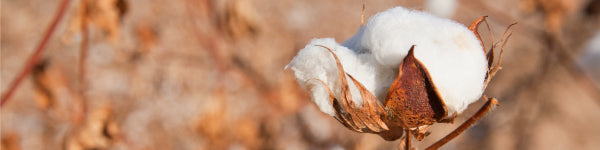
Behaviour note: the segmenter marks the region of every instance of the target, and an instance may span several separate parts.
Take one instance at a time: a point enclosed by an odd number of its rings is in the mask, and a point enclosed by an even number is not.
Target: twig
[[[45,49],[47,43],[54,32],[58,23],[63,17],[70,2],[70,0],[63,0],[59,5],[59,7],[54,18],[47,29],[42,39],[28,60],[25,66],[19,75],[14,79],[10,85],[9,89],[2,95],[0,102],[0,107],[4,106],[4,105],[10,98],[16,89],[20,84],[25,77],[27,75],[30,73],[33,67],[38,61],[42,54]]]
[[[88,16],[87,0],[81,0],[82,6],[83,12],[82,10],[81,26],[82,40],[80,45],[79,56],[80,54],[78,65],[78,86],[77,88],[80,99],[79,106],[75,106],[80,109],[80,113],[79,111],[75,119],[77,123],[85,120],[87,109],[86,101],[87,99],[85,93],[87,88],[87,84],[85,80],[86,74],[86,69],[85,63],[87,59],[87,53],[89,37],[88,24],[87,20]]]
[[[88,38],[87,14],[87,0],[82,0],[82,9],[83,7],[81,22],[81,26],[82,40],[80,44],[80,48],[79,52],[80,58],[79,56],[78,71],[79,71],[78,78],[78,88],[80,93],[83,96],[82,92],[84,91],[85,85],[84,81],[86,72],[85,69],[85,63],[87,58]]]
[[[454,138],[461,134],[461,133],[467,129],[478,120],[492,108],[492,106],[498,105],[498,101],[494,98],[490,98],[477,113],[476,113],[470,118],[462,124],[456,129],[446,136],[438,141],[427,148],[425,149],[428,150],[433,150],[437,149],[450,141]]]

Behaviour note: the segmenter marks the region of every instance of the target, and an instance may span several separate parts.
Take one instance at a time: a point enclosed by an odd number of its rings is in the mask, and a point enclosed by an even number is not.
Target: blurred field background
[[[374,134],[359,134],[346,129],[333,118],[320,112],[294,80],[292,71],[282,69],[311,38],[334,37],[339,43],[353,35],[359,27],[363,0],[307,0],[303,1],[233,0],[148,0],[144,1],[122,0],[72,0],[40,60],[6,104],[1,107],[1,145],[3,150],[66,149],[70,150],[89,149],[231,149],[395,149],[400,141],[388,142]],[[497,42],[507,26],[518,21],[504,54],[503,67],[488,87],[486,95],[499,98],[500,105],[472,127],[441,149],[600,149],[600,91],[598,87],[600,76],[600,0],[457,0],[454,14],[447,17],[467,25],[481,16],[487,16]],[[1,0],[1,85],[3,93],[20,72],[55,15],[61,0]],[[408,0],[371,0],[366,2],[366,19],[378,12],[397,6],[431,11],[424,1]],[[484,103],[480,101],[473,104],[452,124],[437,124],[431,129],[432,134],[415,146],[420,149],[443,137],[476,111]],[[487,46],[491,45],[491,37],[484,24],[480,29]],[[433,3],[444,9],[449,7],[438,1]]]

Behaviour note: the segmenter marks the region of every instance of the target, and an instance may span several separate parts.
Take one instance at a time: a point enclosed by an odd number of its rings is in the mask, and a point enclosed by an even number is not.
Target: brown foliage
[[[320,113],[310,102],[309,98],[296,83],[290,73],[281,70],[297,50],[313,37],[333,36],[340,42],[354,33],[359,26],[361,2],[334,1],[288,1],[240,0],[164,1],[88,0],[69,5],[69,0],[61,1],[27,0],[28,1],[2,1],[2,93],[2,149],[61,149],[74,148],[125,149],[231,149],[239,148],[256,149],[332,149],[342,147],[350,149],[394,149],[400,141],[387,142],[373,134],[357,134],[346,129],[329,116]],[[591,79],[574,67],[584,43],[598,28],[598,20],[590,17],[581,17],[582,11],[593,13],[597,5],[596,1],[566,1],[542,3],[536,0],[532,13],[513,7],[520,1],[481,1],[467,0],[461,2],[455,20],[467,24],[477,17],[488,14],[491,34],[485,33],[480,34],[485,44],[500,47],[502,42],[485,40],[491,35],[499,35],[508,24],[519,21],[504,57],[503,69],[489,85],[487,94],[498,96],[502,105],[469,129],[455,125],[430,126],[431,134],[421,142],[413,143],[412,147],[421,148],[434,143],[455,128],[465,129],[463,133],[446,147],[461,149],[597,149],[598,118],[599,102]],[[358,115],[336,116],[366,130],[385,129],[378,120],[385,121],[384,117],[365,113]],[[419,9],[422,1],[368,1],[365,16],[399,5]],[[402,128],[389,126],[380,133],[387,139],[402,137]],[[376,101],[367,101],[371,107],[357,107],[353,104],[337,103],[338,108],[354,107],[355,111],[363,109],[381,112]],[[477,116],[477,107],[472,107],[456,118],[456,122],[464,122],[470,115]],[[87,58],[78,69],[80,48]],[[491,51],[487,56],[498,56],[501,51]],[[73,46],[69,42],[80,44],[79,33],[84,46]],[[426,132],[408,132],[414,135],[426,135]],[[473,106],[490,106],[481,101]],[[77,102],[78,96],[85,96],[85,101]],[[68,22],[60,22],[63,12]],[[83,20],[87,20],[88,30],[84,29]],[[369,99],[370,95],[363,93],[363,99]],[[356,82],[349,75],[347,81]],[[80,70],[86,73],[78,78]]]

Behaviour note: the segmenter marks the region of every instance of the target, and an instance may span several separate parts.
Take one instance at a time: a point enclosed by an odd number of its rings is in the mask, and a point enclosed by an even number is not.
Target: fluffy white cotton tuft
[[[323,85],[315,79],[323,80],[334,93],[335,97],[339,99],[340,87],[337,70],[333,56],[325,49],[316,45],[321,45],[331,48],[339,58],[346,72],[350,74],[360,82],[381,101],[383,101],[390,86],[398,74],[398,68],[411,46],[415,44],[415,57],[422,62],[428,70],[433,81],[447,106],[450,115],[456,112],[460,113],[471,103],[479,99],[483,91],[485,77],[487,70],[487,61],[479,41],[471,31],[463,25],[448,19],[440,18],[427,13],[396,7],[377,14],[352,37],[340,45],[330,38],[324,39],[314,39],[286,66],[293,70],[296,78],[300,85],[311,93],[312,100],[317,104],[322,111],[333,116],[334,110],[329,101],[327,92]],[[354,102],[362,104],[359,92],[353,84],[349,82]]]
[[[385,94],[383,91],[387,90],[374,83],[379,80],[377,74],[381,69],[376,68],[377,64],[369,53],[358,53],[339,44],[331,38],[326,38],[322,39],[313,39],[306,47],[299,51],[297,55],[286,67],[294,71],[296,79],[301,86],[311,94],[311,98],[323,112],[333,116],[335,114],[332,105],[329,100],[329,96],[325,87],[319,80],[325,82],[332,91],[334,96],[340,100],[341,85],[339,81],[338,72],[334,57],[328,50],[316,45],[321,45],[330,48],[338,57],[344,68],[345,72],[351,75],[366,87],[370,92],[375,93],[374,91]],[[362,99],[358,90],[352,82],[348,82],[354,103],[358,105],[362,105]],[[351,80],[347,77],[349,81]]]

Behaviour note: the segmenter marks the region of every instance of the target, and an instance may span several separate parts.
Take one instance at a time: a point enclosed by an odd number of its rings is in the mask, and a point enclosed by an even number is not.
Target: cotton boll
[[[357,132],[378,134],[386,140],[393,140],[401,138],[403,133],[408,130],[412,133],[418,132],[415,137],[420,140],[426,136],[427,129],[435,123],[448,123],[448,119],[454,119],[455,115],[462,112],[467,106],[480,98],[483,91],[488,69],[488,64],[485,53],[479,40],[472,31],[463,25],[447,19],[437,17],[431,14],[397,7],[377,14],[358,30],[356,34],[341,44],[330,38],[314,39],[301,50],[286,67],[291,69],[300,86],[310,93],[312,101],[318,106],[321,111],[332,116],[349,129]],[[489,110],[497,101],[490,98],[482,110]],[[333,108],[331,101],[333,96],[341,106]],[[340,81],[341,76],[346,78],[346,84]],[[486,111],[481,111],[474,116],[479,116]],[[472,125],[472,121],[462,125]],[[406,56],[410,49],[410,57]],[[376,103],[376,99],[384,103]],[[362,99],[361,92],[366,98]],[[491,68],[494,72],[498,68]],[[342,98],[342,94],[349,94]]]
[[[398,68],[411,46],[415,45],[415,56],[427,69],[438,92],[445,103],[448,110],[448,115],[461,112],[471,103],[479,99],[483,91],[485,78],[487,71],[487,61],[483,50],[478,39],[467,27],[451,20],[437,17],[431,14],[407,9],[400,7],[396,7],[380,13],[371,18],[367,24],[359,29],[357,33],[341,45],[331,38],[319,39],[314,39],[303,49],[299,51],[297,56],[286,67],[292,69],[299,84],[311,94],[311,98],[324,113],[334,116],[335,112],[329,99],[327,89],[319,80],[323,81],[331,90],[334,97],[340,99],[341,88],[338,71],[334,57],[327,49],[316,45],[321,45],[331,49],[338,57],[345,71],[365,86],[367,90],[375,95],[377,99],[383,102],[389,88],[398,74]],[[360,106],[363,101],[359,92],[355,85],[349,79],[348,83],[353,102]]]
[[[484,53],[479,41],[471,31],[463,25],[448,19],[440,18],[430,14],[418,11],[410,10],[400,7],[396,7],[380,13],[371,18],[364,28],[364,31],[360,31],[357,35],[362,34],[361,42],[360,47],[373,55],[375,59],[381,66],[396,70],[412,45],[415,45],[415,57],[422,62],[429,72],[433,82],[447,106],[449,116],[455,112],[461,112],[471,103],[479,99],[483,91],[484,81],[487,70],[487,61]]]
[[[333,55],[326,49],[316,45],[321,45],[330,48],[338,57],[346,73],[351,75],[362,84],[371,92],[375,91],[379,86],[375,85],[376,78],[375,73],[378,69],[373,67],[376,63],[369,54],[360,54],[337,43],[330,37],[325,39],[314,39],[303,49],[299,51],[297,55],[286,67],[292,70],[299,84],[311,94],[311,99],[316,103],[320,110],[330,115],[335,115],[332,105],[329,100],[329,96],[324,85],[319,80],[325,82],[331,90],[335,98],[340,99],[341,85],[339,78],[338,69]],[[353,102],[358,106],[362,105],[363,101],[359,91],[352,82],[348,82]]]

